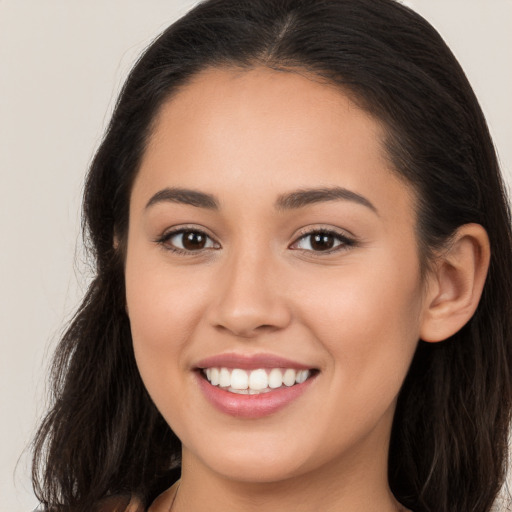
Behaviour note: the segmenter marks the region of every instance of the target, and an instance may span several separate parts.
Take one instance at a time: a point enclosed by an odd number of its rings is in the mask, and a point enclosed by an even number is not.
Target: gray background
[[[80,247],[79,212],[84,173],[101,138],[119,89],[128,70],[140,52],[154,36],[196,2],[190,0],[0,0],[0,386],[0,511],[28,512],[36,506],[29,480],[29,455],[25,450],[45,407],[45,380],[50,353],[86,286],[90,275]],[[512,185],[512,0],[411,0],[406,2],[427,18],[441,33],[463,65],[487,116],[508,182]]]

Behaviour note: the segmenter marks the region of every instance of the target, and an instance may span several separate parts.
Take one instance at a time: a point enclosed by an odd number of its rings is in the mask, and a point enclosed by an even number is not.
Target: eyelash
[[[220,247],[220,245],[216,242],[203,230],[191,227],[182,227],[164,233],[161,237],[154,241],[166,250],[179,255],[189,255]],[[203,236],[208,240],[219,247],[207,247],[196,250],[189,250],[173,246],[170,242],[171,239],[176,236],[188,233]]]
[[[346,250],[357,245],[357,243],[355,239],[332,229],[322,228],[317,228],[315,229],[305,229],[300,235],[289,247],[294,250],[299,250],[315,256],[316,257],[320,257],[323,255],[327,255]],[[316,251],[309,249],[294,248],[293,246],[298,244],[300,242],[316,235],[320,235],[332,237],[339,243],[332,248],[326,250]],[[310,244],[311,246],[311,239]]]
[[[332,229],[326,229],[319,228],[315,229],[304,230],[300,235],[288,248],[305,252],[317,256],[332,254],[347,249],[356,245],[357,243],[355,239]],[[195,228],[182,227],[165,233],[154,241],[166,250],[179,255],[191,255],[195,253],[200,253],[206,250],[216,249],[220,248],[220,244],[214,240],[205,231]],[[206,237],[206,243],[210,242],[213,246],[201,248],[197,250],[190,250],[174,246],[169,242],[173,237],[184,234],[189,233]],[[326,250],[316,251],[312,249],[302,249],[294,246],[307,239],[316,235],[321,235],[335,238],[335,243],[338,242],[334,247]]]

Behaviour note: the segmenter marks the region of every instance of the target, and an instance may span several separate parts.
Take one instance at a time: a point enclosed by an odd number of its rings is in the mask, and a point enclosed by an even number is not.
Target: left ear
[[[460,227],[450,241],[448,245],[437,257],[427,279],[427,288],[422,319],[420,334],[421,339],[427,342],[437,342],[447,339],[461,329],[469,320],[476,310],[481,296],[488,270],[490,257],[490,245],[486,230],[480,224],[467,224]]]

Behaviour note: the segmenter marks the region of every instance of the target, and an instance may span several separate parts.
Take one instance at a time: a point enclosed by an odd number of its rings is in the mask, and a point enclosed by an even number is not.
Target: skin
[[[400,509],[387,484],[387,462],[389,437],[397,396],[420,337],[436,341],[449,335],[443,315],[453,319],[446,304],[469,294],[477,296],[480,283],[463,276],[457,268],[485,268],[486,253],[480,249],[486,236],[476,227],[460,233],[459,258],[439,266],[438,273],[422,281],[415,223],[415,194],[391,169],[382,144],[385,132],[379,123],[360,109],[341,91],[302,74],[257,68],[251,70],[219,69],[205,70],[162,107],[132,191],[126,259],[126,295],[137,365],[153,401],[183,444],[183,472],[173,511],[247,511],[260,510],[301,511],[395,511]],[[305,393],[275,414],[256,419],[236,418],[216,410],[201,394],[194,369],[200,359],[226,352],[241,354],[269,353],[292,359],[320,371]],[[276,208],[276,200],[285,193],[320,187],[342,187],[365,198],[372,207],[350,199],[325,200],[295,208]],[[216,210],[163,200],[147,204],[156,193],[174,186],[214,195],[220,207]],[[170,250],[182,241],[180,235],[162,242],[162,236],[173,227],[204,231],[212,240],[205,249],[178,253]],[[329,229],[353,240],[332,252],[313,250],[307,232]],[[169,511],[176,487],[171,489],[152,505],[151,512]],[[466,300],[466,311],[449,329],[459,329],[476,307]]]

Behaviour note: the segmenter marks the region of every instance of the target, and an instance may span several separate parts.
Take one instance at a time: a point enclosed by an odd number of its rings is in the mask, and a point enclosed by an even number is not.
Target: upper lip
[[[216,367],[247,369],[272,368],[290,368],[294,369],[305,370],[313,368],[311,365],[303,364],[296,361],[272,354],[258,354],[248,355],[233,353],[225,353],[216,355],[200,360],[196,365],[197,368],[202,369]]]

